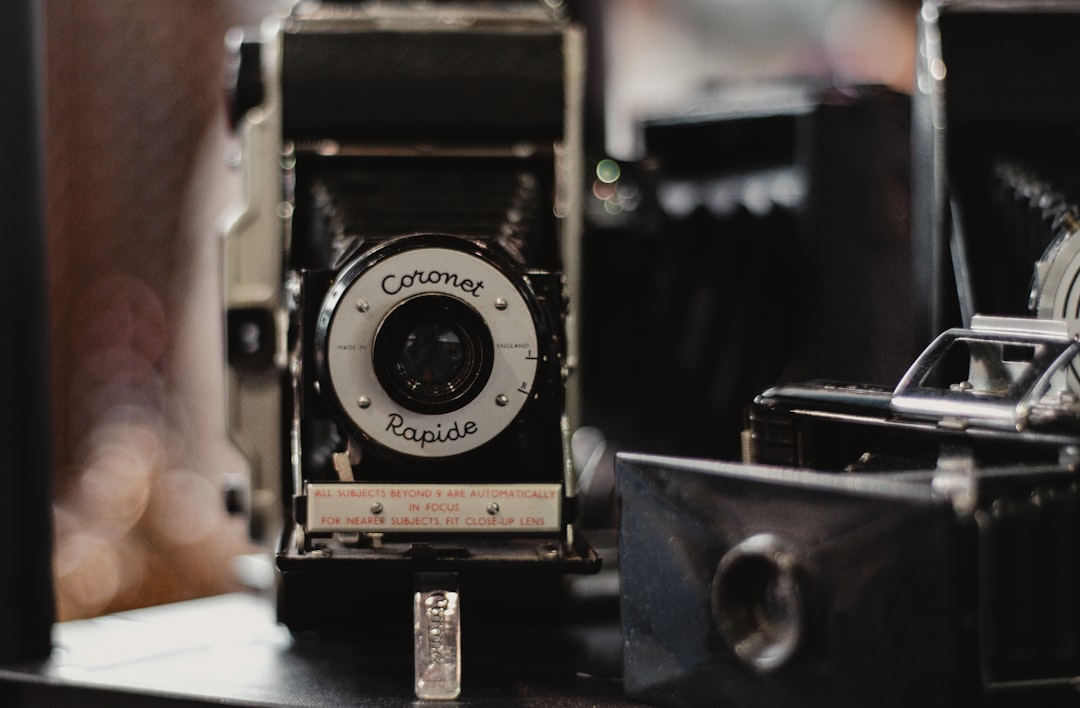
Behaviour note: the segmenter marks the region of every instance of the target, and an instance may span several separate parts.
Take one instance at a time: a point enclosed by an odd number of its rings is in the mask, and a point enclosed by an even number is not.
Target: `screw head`
[[[369,408],[371,405],[371,401],[369,397],[361,395],[363,396],[358,397],[357,402],[358,406],[363,409]]]
[[[381,514],[383,511],[383,506],[380,502],[376,502],[371,505],[371,510],[372,514],[377,515]]]
[[[486,508],[488,515],[496,515],[500,509],[499,505],[495,502],[489,502]]]
[[[357,300],[356,307],[357,311],[364,313],[368,312],[370,308],[370,304],[364,299]]]
[[[502,297],[497,297],[494,303],[496,309],[501,311],[507,309],[508,303],[506,299]]]
[[[499,406],[505,406],[509,404],[509,398],[504,394],[498,394],[495,398],[495,403]]]

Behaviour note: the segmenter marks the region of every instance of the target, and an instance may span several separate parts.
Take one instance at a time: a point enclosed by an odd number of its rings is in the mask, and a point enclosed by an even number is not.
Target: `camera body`
[[[576,318],[569,295],[576,284],[580,227],[582,33],[544,3],[300,3],[287,18],[268,21],[254,40],[234,35],[234,114],[242,139],[248,203],[229,225],[226,242],[230,412],[234,438],[252,465],[251,488],[243,491],[263,528],[278,526],[279,618],[293,630],[394,623],[416,588],[433,577],[466,587],[520,582],[550,590],[546,577],[598,570],[599,558],[574,531],[576,478],[568,448],[576,401],[571,375],[576,360]],[[326,603],[330,594],[350,601]]]
[[[606,323],[583,331],[585,419],[613,440],[633,441],[635,451],[738,460],[744,407],[758,392],[780,380],[846,376],[861,382],[893,384],[925,343],[911,337],[908,211],[910,173],[910,98],[875,86],[838,86],[803,80],[736,84],[704,91],[678,112],[645,120],[639,126],[643,155],[638,162],[620,162],[617,174],[595,179],[586,210],[584,319]],[[624,338],[610,333],[631,331],[656,344],[627,348]],[[639,298],[642,281],[653,283],[647,299]]]
[[[740,705],[1028,705],[1076,701],[1075,677],[1080,674],[1080,618],[1073,599],[1080,590],[1080,532],[1075,468],[1080,450],[1080,406],[1067,381],[1080,347],[1060,321],[974,317],[973,328],[946,331],[917,359],[895,389],[820,383],[776,387],[759,395],[750,408],[745,449],[749,466],[624,455],[618,477],[622,516],[620,547],[628,692],[635,697],[668,705],[713,705],[721,695]]]
[[[777,386],[759,395],[748,410],[748,427],[744,435],[744,460],[836,472],[907,470],[933,470],[942,466],[944,454],[964,454],[976,467],[1011,464],[1057,464],[1071,461],[1072,449],[1079,437],[1080,405],[1067,380],[1080,348],[1061,320],[974,316],[971,329],[954,328],[938,336],[916,360],[894,389],[823,382]]]
[[[1080,332],[1074,308],[1067,301],[1076,270],[1067,266],[1076,245],[1061,249],[1062,240],[1074,231],[1079,192],[1074,167],[1080,146],[1074,129],[1080,117],[1080,102],[1069,89],[1070,73],[1059,68],[1071,66],[1070,40],[1080,28],[1080,10],[1075,3],[1053,1],[940,0],[925,3],[919,16],[917,79],[913,102],[912,256],[917,267],[913,297],[918,341],[926,342],[951,325],[968,322],[975,312],[1013,316],[1035,312],[1038,316],[1067,319],[1073,333]],[[1033,278],[1035,261],[1041,263]]]

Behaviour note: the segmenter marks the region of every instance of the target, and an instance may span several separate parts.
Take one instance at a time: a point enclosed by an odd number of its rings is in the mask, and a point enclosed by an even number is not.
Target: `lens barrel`
[[[468,404],[483,390],[491,374],[494,347],[489,329],[477,311],[461,300],[444,294],[424,294],[405,300],[390,311],[376,333],[373,351],[374,368],[379,381],[390,397],[398,404],[417,413],[434,414],[452,412]]]
[[[734,547],[721,560],[712,586],[712,610],[717,629],[741,660],[759,672],[767,672],[783,666],[796,651],[804,632],[805,615],[796,557],[786,542],[770,534],[762,534],[748,538]]]

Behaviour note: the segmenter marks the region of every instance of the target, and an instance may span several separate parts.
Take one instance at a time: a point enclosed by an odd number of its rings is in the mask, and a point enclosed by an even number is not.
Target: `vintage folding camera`
[[[574,406],[575,318],[569,295],[576,281],[580,224],[582,34],[546,3],[300,3],[287,18],[265,25],[256,41],[234,36],[237,84],[234,94],[248,182],[248,203],[227,234],[227,290],[232,428],[253,466],[252,505],[268,525],[283,525],[277,554],[279,618],[293,630],[394,625],[411,636],[410,602],[415,599],[417,695],[436,698],[456,695],[459,685],[459,591],[477,598],[466,613],[535,596],[554,591],[553,576],[598,570],[599,558],[575,532],[575,474],[568,448]],[[281,500],[277,518],[259,505],[261,497]]]
[[[1073,333],[1080,332],[1075,301],[1075,244],[1062,248],[1076,228],[1080,188],[1075,167],[1080,148],[1076,127],[1080,119],[1080,103],[1074,90],[1070,41],[1080,29],[1080,5],[1052,0],[943,0],[924,4],[919,17],[917,88],[913,101],[913,255],[916,263],[914,297],[919,341],[925,342],[951,325],[968,322],[974,312],[1021,316],[1033,311],[1041,316],[1068,319]],[[1032,264],[1041,262],[1033,283]]]
[[[1075,704],[1080,673],[1080,527],[1076,471],[1080,450],[1080,400],[1067,383],[1080,347],[1063,322],[1016,318],[975,318],[972,329],[947,330],[920,356],[894,390],[824,383],[781,386],[760,394],[749,411],[747,466],[623,455],[619,472],[620,542],[626,685],[631,696],[667,705],[912,706]]]
[[[582,338],[584,419],[615,440],[634,441],[635,450],[738,460],[744,407],[753,396],[782,377],[796,380],[843,375],[858,381],[893,384],[926,342],[911,335],[909,203],[910,98],[877,86],[842,86],[804,80],[725,85],[696,95],[682,110],[640,122],[643,157],[597,178],[586,207],[584,320],[605,324],[586,328]],[[611,333],[631,331],[655,344],[633,347]],[[640,299],[641,282],[650,282],[649,297]]]

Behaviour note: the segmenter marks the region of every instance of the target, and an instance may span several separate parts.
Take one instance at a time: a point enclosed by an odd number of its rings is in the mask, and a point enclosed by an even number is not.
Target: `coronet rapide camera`
[[[229,225],[226,248],[230,413],[234,438],[252,465],[251,485],[236,496],[250,505],[256,528],[282,526],[277,553],[279,618],[293,630],[387,626],[408,634],[415,620],[416,695],[431,698],[457,696],[460,681],[458,592],[476,596],[475,617],[521,585],[519,599],[556,592],[561,573],[596,571],[599,558],[575,533],[575,473],[567,447],[576,399],[567,384],[575,362],[574,314],[569,298],[575,282],[580,223],[582,35],[546,3],[302,3],[262,27],[258,36],[233,34],[233,112],[242,141],[248,203]]]

